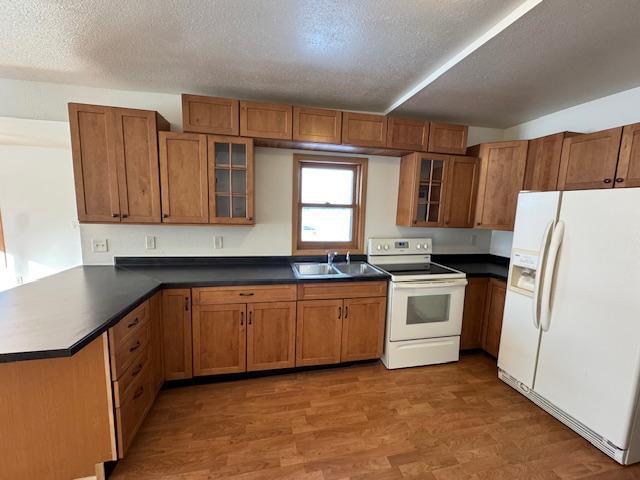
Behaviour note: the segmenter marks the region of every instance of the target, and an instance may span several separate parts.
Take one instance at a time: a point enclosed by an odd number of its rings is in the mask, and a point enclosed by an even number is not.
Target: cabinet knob
[[[167,213],[163,213],[162,217],[164,218],[168,218],[169,216],[169,214]]]
[[[612,183],[612,179],[608,178],[606,178],[602,181],[606,184]]]
[[[115,218],[119,217],[119,214],[117,213],[112,213],[112,217]]]
[[[616,178],[615,181],[617,183],[621,183],[625,181],[624,178]]]
[[[128,214],[122,214],[121,217],[123,218],[127,218],[128,216]]]

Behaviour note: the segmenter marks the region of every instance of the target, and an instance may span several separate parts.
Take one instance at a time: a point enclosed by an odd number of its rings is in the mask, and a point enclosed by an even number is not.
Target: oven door
[[[464,279],[438,280],[424,282],[393,282],[391,286],[390,317],[390,341],[413,340],[418,339],[455,336],[459,336],[461,332],[465,287],[468,282]]]

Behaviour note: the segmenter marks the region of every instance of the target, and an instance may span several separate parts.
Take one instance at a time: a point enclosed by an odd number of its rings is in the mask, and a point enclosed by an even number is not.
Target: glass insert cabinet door
[[[419,225],[437,225],[441,223],[443,213],[444,185],[444,180],[446,164],[446,159],[433,158],[422,156],[418,156],[417,166],[419,179],[418,184],[418,190],[416,198],[416,206],[414,224]]]
[[[209,178],[209,207],[210,223],[247,225],[255,223],[254,214],[254,156],[253,139],[219,136],[208,136]]]

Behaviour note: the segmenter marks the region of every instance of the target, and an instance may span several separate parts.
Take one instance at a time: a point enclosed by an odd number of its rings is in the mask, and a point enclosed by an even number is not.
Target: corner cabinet
[[[163,223],[247,225],[254,224],[254,155],[253,140],[241,137],[211,136],[196,134],[165,132],[160,135],[160,155]]]
[[[78,218],[80,222],[121,223],[160,223],[160,195],[158,153],[158,131],[169,130],[169,123],[155,111],[71,103],[68,105]]]

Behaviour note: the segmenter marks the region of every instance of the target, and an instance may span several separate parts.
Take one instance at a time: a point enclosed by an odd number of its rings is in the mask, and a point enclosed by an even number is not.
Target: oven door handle
[[[403,290],[407,290],[424,289],[434,288],[453,287],[464,286],[468,283],[466,279],[457,279],[453,280],[437,280],[426,282],[393,282],[393,289]]]

